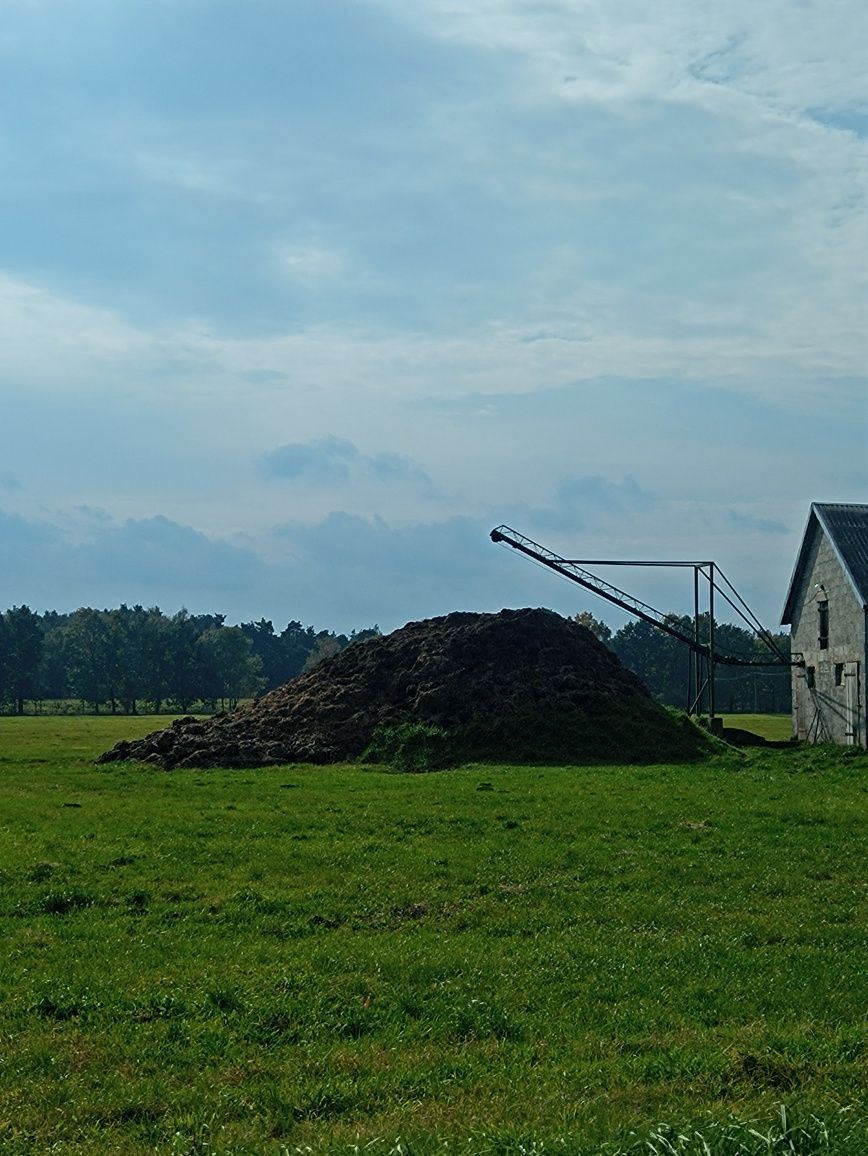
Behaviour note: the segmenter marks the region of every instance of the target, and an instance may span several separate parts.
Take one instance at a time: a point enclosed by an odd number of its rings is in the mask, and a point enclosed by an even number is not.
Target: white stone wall
[[[813,668],[814,687],[810,687],[806,669],[793,667],[793,723],[795,736],[804,741],[855,742],[865,746],[868,729],[865,688],[866,662],[866,615],[824,532],[817,526],[805,568],[802,588],[798,591],[792,625],[792,650],[803,654],[807,668]],[[828,601],[828,649],[819,649],[816,586],[822,586]],[[847,705],[857,703],[855,717]],[[855,688],[850,685],[851,679],[857,680]],[[851,738],[847,731],[856,732]]]

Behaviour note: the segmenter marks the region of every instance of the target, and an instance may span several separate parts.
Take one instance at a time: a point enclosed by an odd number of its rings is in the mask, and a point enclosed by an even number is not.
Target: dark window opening
[[[828,601],[822,601],[817,603],[818,619],[818,643],[820,649],[827,649],[829,641],[829,624]]]
[[[806,684],[808,688],[815,688],[815,668],[812,666],[807,666],[805,672]]]
[[[844,671],[844,663],[836,663],[834,669],[834,682],[835,686],[839,687],[843,685]]]

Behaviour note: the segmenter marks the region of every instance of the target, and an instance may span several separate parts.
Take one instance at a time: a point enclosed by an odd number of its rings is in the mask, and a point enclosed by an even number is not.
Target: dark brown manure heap
[[[458,613],[408,624],[394,633],[355,644],[248,706],[204,721],[186,717],[136,742],[123,741],[101,756],[99,762],[130,759],[144,760],[166,767],[248,767],[284,763],[334,763],[366,757],[370,761],[402,762],[394,757],[407,740],[424,750],[416,768],[465,762],[558,763],[688,761],[706,756],[711,742],[696,726],[655,703],[640,680],[585,627],[545,609],[521,609],[492,614]]]

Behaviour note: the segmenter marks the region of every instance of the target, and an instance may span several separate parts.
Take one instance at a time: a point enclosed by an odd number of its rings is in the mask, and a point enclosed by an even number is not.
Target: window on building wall
[[[844,663],[837,663],[834,667],[834,682],[835,686],[839,687],[843,685],[844,675]]]
[[[820,649],[827,649],[829,641],[829,620],[828,601],[824,600],[817,602],[818,624],[818,644]]]
[[[806,684],[808,688],[815,688],[815,668],[812,666],[807,666],[805,672]]]

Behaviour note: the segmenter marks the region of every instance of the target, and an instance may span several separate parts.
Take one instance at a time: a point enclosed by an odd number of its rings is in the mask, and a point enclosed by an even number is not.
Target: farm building
[[[782,623],[791,627],[793,655],[802,654],[805,666],[793,666],[793,732],[799,740],[865,746],[868,721],[864,683],[868,652],[868,505],[813,503],[783,610]]]

